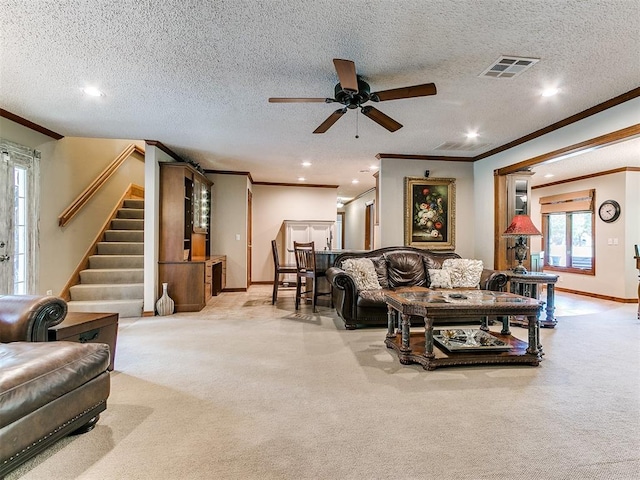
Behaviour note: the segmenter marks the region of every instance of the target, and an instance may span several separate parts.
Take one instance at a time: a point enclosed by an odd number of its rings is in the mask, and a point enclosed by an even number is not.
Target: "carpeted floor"
[[[558,327],[541,331],[545,357],[540,367],[520,366],[451,367],[429,372],[416,365],[404,367],[384,345],[385,329],[369,328],[347,332],[335,312],[326,307],[313,314],[309,305],[294,313],[292,292],[283,292],[276,308],[270,304],[270,286],[253,286],[248,293],[223,293],[201,312],[121,321],[109,405],[93,432],[65,439],[8,476],[6,480],[25,479],[417,479],[640,479],[640,322],[636,318],[637,305],[591,301],[595,308],[561,310],[567,296],[558,295]],[[526,329],[513,326],[514,335],[526,340]]]

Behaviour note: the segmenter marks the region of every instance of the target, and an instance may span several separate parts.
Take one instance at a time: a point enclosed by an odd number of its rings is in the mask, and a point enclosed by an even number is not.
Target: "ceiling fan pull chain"
[[[355,138],[357,139],[359,138],[359,134],[358,125],[359,127],[358,120],[360,111],[358,110],[356,110],[356,133]]]

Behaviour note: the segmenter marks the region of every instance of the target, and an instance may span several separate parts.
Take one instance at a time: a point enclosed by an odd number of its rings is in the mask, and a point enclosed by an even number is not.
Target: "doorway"
[[[364,250],[373,250],[374,234],[374,218],[375,213],[374,208],[375,207],[373,202],[366,203],[365,212],[365,235]]]
[[[39,152],[5,140],[0,140],[0,200],[4,206],[0,211],[0,294],[34,294],[36,287],[36,274],[38,246],[37,230],[39,194]]]

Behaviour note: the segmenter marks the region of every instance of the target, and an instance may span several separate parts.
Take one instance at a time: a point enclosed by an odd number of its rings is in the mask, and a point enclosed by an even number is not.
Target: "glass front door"
[[[37,152],[22,146],[3,140],[0,143],[0,201],[3,206],[0,210],[0,294],[29,294],[35,292],[35,270],[37,263],[37,226],[38,192],[37,184],[38,156]]]

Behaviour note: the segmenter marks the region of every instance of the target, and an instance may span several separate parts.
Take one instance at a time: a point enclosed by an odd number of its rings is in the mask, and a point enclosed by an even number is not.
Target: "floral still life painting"
[[[410,177],[405,177],[405,245],[435,249],[455,249],[455,179]]]

